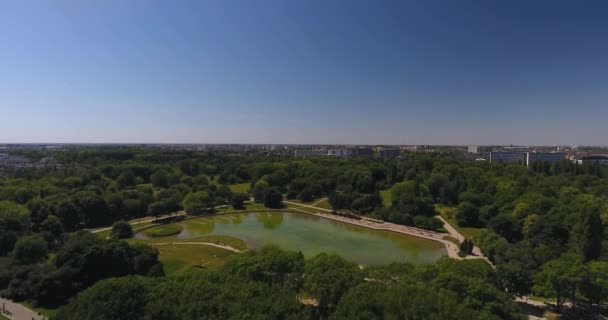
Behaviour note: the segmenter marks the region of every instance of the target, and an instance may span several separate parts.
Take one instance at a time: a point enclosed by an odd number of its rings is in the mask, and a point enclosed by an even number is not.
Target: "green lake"
[[[258,248],[268,244],[273,244],[289,250],[301,251],[306,258],[322,252],[339,254],[345,258],[363,265],[386,264],[393,262],[410,262],[416,264],[432,262],[446,255],[445,247],[441,243],[387,231],[374,230],[307,214],[268,212],[266,213],[249,213],[220,215],[186,220],[178,223],[183,226],[181,233],[174,237],[178,239],[189,239],[207,235],[222,235],[235,237],[243,240],[251,248]],[[141,232],[135,235],[140,239],[144,239],[148,237]]]

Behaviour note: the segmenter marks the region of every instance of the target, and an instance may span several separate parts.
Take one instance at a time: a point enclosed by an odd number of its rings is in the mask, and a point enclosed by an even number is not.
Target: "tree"
[[[356,264],[347,261],[336,255],[328,255],[323,253],[314,257],[308,261],[305,267],[304,289],[318,299],[320,309],[322,314],[326,315],[335,309],[342,296],[348,292],[353,287],[359,284],[364,280],[361,272]]]
[[[460,245],[460,255],[464,256],[473,254],[472,253],[473,249],[474,246],[472,241],[468,239],[464,239],[462,243]]]
[[[469,202],[462,202],[457,208],[456,215],[456,219],[459,226],[464,227],[479,227],[479,212],[478,207],[473,204]]]
[[[583,277],[583,282],[581,286],[581,293],[590,303],[599,304],[607,299],[608,299],[608,262],[604,261],[593,261],[588,264],[586,273]]]
[[[562,306],[565,301],[569,300],[574,302],[576,299],[576,293],[582,281],[581,276],[584,275],[582,262],[579,257],[570,255],[565,255],[557,259],[552,260],[543,265],[542,270],[535,275],[533,291],[540,296],[550,296],[556,298],[558,309]]]
[[[265,196],[266,194],[270,188],[269,184],[265,181],[264,180],[260,180],[258,181],[257,181],[253,189],[252,188],[252,193],[254,197],[255,202],[260,203],[264,202]]]
[[[200,192],[191,193],[186,196],[183,201],[183,206],[187,213],[190,214],[197,215],[206,212],[212,211],[214,207],[214,199],[210,196],[208,192],[204,191],[198,191]]]
[[[271,188],[265,193],[264,198],[264,206],[268,208],[282,208],[283,206],[282,202],[283,198],[283,197],[280,191],[275,188]]]
[[[111,235],[116,238],[122,239],[131,238],[133,237],[133,230],[131,225],[127,222],[123,220],[113,223]]]
[[[19,239],[15,245],[12,255],[17,262],[21,264],[29,264],[36,263],[45,259],[47,255],[47,244],[45,240],[41,237],[37,235],[33,235],[31,236],[26,236]]]
[[[137,277],[124,277],[111,279],[100,282],[84,291],[73,301],[58,312],[57,319],[74,320],[79,319],[102,320],[112,319],[121,320],[126,320],[143,319],[144,309],[149,291],[152,287],[152,282],[148,279]]]
[[[150,176],[150,181],[155,187],[160,188],[166,188],[168,185],[168,174],[165,170],[161,169],[156,171]]]
[[[511,215],[505,214],[501,214],[491,219],[488,223],[488,227],[493,231],[502,236],[510,242],[513,243],[521,239],[521,227],[517,219]]]
[[[249,195],[245,193],[234,193],[232,197],[232,199],[231,203],[233,208],[237,210],[243,209],[244,207],[244,202],[249,200]]]
[[[587,261],[596,259],[600,256],[602,240],[603,240],[603,225],[598,211],[594,208],[586,208],[579,221],[575,226],[572,232],[573,234],[573,244],[575,251],[583,257],[584,261]]]

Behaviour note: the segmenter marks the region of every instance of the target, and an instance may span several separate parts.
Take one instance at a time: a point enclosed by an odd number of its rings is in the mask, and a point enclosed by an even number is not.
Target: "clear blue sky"
[[[93,1],[12,1],[0,2],[0,142],[142,142],[436,144],[608,144],[608,1],[497,1],[491,0],[399,1],[275,0],[161,1],[143,0]]]

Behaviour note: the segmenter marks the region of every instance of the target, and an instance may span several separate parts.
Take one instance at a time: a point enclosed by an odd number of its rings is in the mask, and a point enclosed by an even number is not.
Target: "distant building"
[[[351,156],[353,152],[352,151],[351,149],[337,148],[339,149],[329,149],[327,150],[327,154],[328,156],[341,157],[346,157]]]
[[[468,146],[467,151],[469,153],[478,153],[478,146],[474,146],[470,145],[472,146]]]
[[[417,152],[418,150],[418,146],[416,145],[409,145],[407,146],[402,146],[400,149],[404,151],[413,152]]]
[[[297,157],[306,157],[323,156],[327,155],[327,150],[323,149],[318,149],[314,150],[295,150],[294,152],[294,156]]]
[[[540,161],[542,161],[552,163],[556,163],[561,161],[565,159],[566,157],[567,156],[563,153],[555,153],[527,152],[526,155],[526,164],[528,167],[535,162]]]
[[[374,151],[373,148],[369,147],[358,147],[360,148],[355,148],[351,149],[352,155],[352,156],[359,157],[371,157],[374,155]]]
[[[383,158],[392,158],[397,157],[401,155],[401,151],[400,149],[392,148],[390,149],[381,149],[379,152],[379,156]]]
[[[586,156],[588,157],[583,157],[579,159],[576,159],[572,160],[576,163],[581,164],[596,164],[594,163],[603,164],[608,164],[608,157],[606,156]]]
[[[510,162],[520,162],[524,163],[526,156],[526,154],[522,152],[490,152],[490,162],[493,163],[497,163],[501,162],[505,163]]]

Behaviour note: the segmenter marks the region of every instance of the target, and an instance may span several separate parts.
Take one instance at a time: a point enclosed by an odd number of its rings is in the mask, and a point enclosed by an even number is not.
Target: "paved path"
[[[443,227],[447,230],[450,235],[451,236],[455,238],[460,242],[464,241],[465,237],[461,234],[442,217],[439,215],[437,215],[436,218],[443,222]],[[486,260],[489,264],[493,266],[493,264],[487,258],[483,253],[479,247],[475,246],[474,245],[473,252],[473,256],[467,256],[467,259],[471,259],[480,258]]]
[[[0,298],[0,313],[4,316],[12,320],[42,320],[46,319],[46,318],[34,311],[18,303],[16,303],[7,299]]]
[[[228,245],[209,242],[168,242],[164,243],[149,243],[150,245],[154,245],[158,246],[163,245],[202,245],[215,247],[231,251],[237,253],[242,253],[243,251]]]

